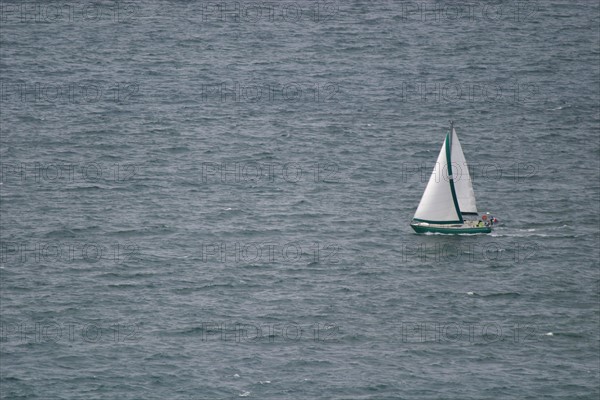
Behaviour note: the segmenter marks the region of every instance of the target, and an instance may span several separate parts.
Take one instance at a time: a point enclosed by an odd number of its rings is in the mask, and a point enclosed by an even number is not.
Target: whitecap
[[[240,392],[239,397],[246,397],[250,395],[250,392],[249,391],[245,391],[241,393]]]

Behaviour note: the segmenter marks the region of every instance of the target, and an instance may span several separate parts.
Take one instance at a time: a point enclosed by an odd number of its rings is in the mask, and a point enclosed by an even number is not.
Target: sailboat
[[[447,133],[436,163],[410,226],[418,233],[467,234],[477,234],[490,233],[495,219],[482,216],[483,221],[479,220],[474,191],[465,158],[452,121],[451,122],[450,131]]]

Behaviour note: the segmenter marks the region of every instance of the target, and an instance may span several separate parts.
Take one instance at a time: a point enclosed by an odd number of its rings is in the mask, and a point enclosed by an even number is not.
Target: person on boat
[[[484,225],[483,221],[481,220],[480,219],[477,225],[477,227],[483,227]]]
[[[483,221],[481,226],[486,225],[484,226],[489,226],[489,221],[487,219],[487,215],[482,215],[482,219]]]

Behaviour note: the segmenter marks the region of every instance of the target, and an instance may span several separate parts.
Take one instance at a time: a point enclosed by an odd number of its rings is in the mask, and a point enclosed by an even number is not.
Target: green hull
[[[446,227],[448,228],[437,226],[426,226],[414,224],[411,224],[411,227],[418,233],[430,233],[453,234],[484,234],[491,233],[492,228],[488,226],[480,227]]]

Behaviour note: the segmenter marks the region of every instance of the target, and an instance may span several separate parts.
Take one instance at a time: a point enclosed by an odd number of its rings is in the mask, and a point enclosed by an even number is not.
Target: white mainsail
[[[455,130],[453,127],[451,143],[452,144],[451,159],[452,163],[451,165],[455,191],[458,202],[459,208],[462,214],[477,214],[477,210],[474,192],[470,175],[464,154]]]
[[[447,173],[444,176],[443,172],[447,165],[447,147],[449,143],[449,137],[447,136],[444,142],[436,163],[420,202],[414,217],[414,219],[434,223],[438,222],[441,223],[462,222],[462,217],[457,211]]]
[[[454,128],[453,127],[451,133],[447,134],[433,171],[413,219],[420,221],[432,223],[463,223],[462,213],[477,213],[475,198],[469,172],[462,149]]]

